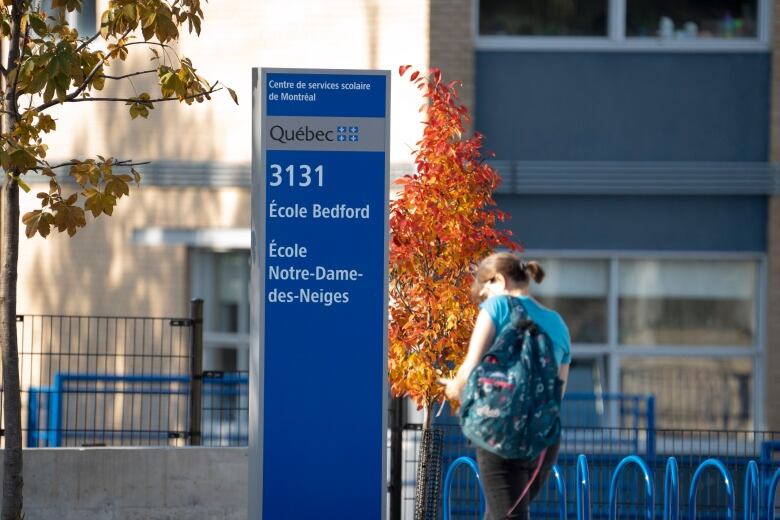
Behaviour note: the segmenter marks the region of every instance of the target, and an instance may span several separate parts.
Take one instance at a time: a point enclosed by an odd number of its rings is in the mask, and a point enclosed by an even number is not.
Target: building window
[[[655,358],[626,358],[621,361],[620,381],[622,392],[630,394],[655,395],[657,426],[666,429],[678,428],[689,429],[748,430],[753,428],[752,400],[752,370],[750,358],[725,359],[701,357],[693,358],[678,358],[659,357]]]
[[[203,394],[203,444],[208,445],[245,445],[247,441],[248,400],[249,312],[248,290],[250,262],[249,251],[217,251],[205,249],[190,249],[189,260],[191,297],[204,299],[203,371],[216,372],[204,379]]]
[[[190,253],[190,282],[192,298],[202,298],[204,302],[204,370],[230,372],[248,370],[249,314],[248,289],[249,281],[249,251],[218,252],[193,248]]]
[[[756,343],[756,311],[757,271],[755,262],[746,261],[624,260],[620,264],[619,315],[619,342],[628,345],[721,345],[749,347]]]
[[[528,252],[527,257],[539,260],[547,274],[542,284],[532,284],[531,292],[538,301],[560,313],[569,327],[572,339],[571,393],[619,394],[626,398],[655,396],[655,425],[660,428],[752,429],[762,427],[761,411],[766,399],[761,378],[756,376],[763,349],[761,314],[762,261],[758,255],[697,258],[687,254],[660,253],[641,256],[633,254],[602,256],[585,252],[559,255]],[[626,425],[620,409],[606,400],[587,401],[581,394],[578,401],[569,404],[564,414],[571,424],[614,426]]]
[[[724,38],[757,38],[757,20],[758,0],[629,0],[627,4],[626,17],[626,35],[630,37],[658,37],[667,39]]]
[[[523,2],[500,0],[481,0],[479,4],[479,33],[485,35],[559,36],[607,36],[608,0],[535,0],[528,2]]]
[[[539,302],[548,307],[555,309],[565,317],[573,343],[607,343],[607,307],[609,264],[604,260],[558,259],[538,258],[547,275],[542,284],[532,284],[532,293]]]
[[[522,2],[502,0],[475,0],[477,8],[476,47],[481,50],[552,49],[581,51],[596,50],[639,50],[662,51],[667,50],[756,51],[765,52],[770,48],[771,10],[770,0],[535,0]]]

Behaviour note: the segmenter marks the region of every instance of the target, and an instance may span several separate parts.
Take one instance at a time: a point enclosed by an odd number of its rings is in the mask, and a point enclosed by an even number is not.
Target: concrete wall
[[[82,448],[78,449],[44,449],[24,450],[24,511],[26,520],[156,520],[186,518],[190,520],[242,520],[246,518],[247,496],[247,450],[243,448]]]

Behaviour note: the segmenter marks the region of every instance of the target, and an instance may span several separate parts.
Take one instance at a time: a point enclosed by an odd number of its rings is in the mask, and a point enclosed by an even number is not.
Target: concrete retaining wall
[[[199,520],[245,520],[247,515],[247,448],[94,448],[32,449],[24,451],[24,520],[163,520],[176,519]]]

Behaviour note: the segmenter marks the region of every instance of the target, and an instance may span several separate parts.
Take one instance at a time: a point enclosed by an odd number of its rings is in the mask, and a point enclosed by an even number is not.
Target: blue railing
[[[688,520],[696,520],[696,500],[698,489],[698,483],[707,468],[713,467],[719,471],[723,477],[727,493],[727,500],[726,507],[727,519],[734,520],[735,516],[734,512],[735,506],[734,489],[733,480],[729,471],[721,461],[716,459],[707,459],[696,469],[690,485],[688,505]]]
[[[645,516],[647,520],[654,520],[655,503],[652,470],[643,458],[631,454],[619,462],[612,475],[608,512],[608,520],[616,520],[618,508],[617,493],[617,482],[625,467],[632,464],[637,465],[643,474],[645,483]],[[721,461],[716,459],[707,459],[698,466],[690,483],[688,513],[688,520],[696,520],[697,516],[696,504],[699,482],[707,469],[714,468],[719,472],[727,491],[727,501],[724,505],[726,519],[735,520],[735,493],[733,480],[729,471]],[[590,478],[587,458],[581,454],[577,457],[576,474],[576,520],[590,520],[592,516]],[[761,520],[760,493],[760,474],[757,463],[751,460],[747,463],[743,505],[744,520]],[[664,520],[673,520],[679,518],[679,480],[677,460],[671,456],[667,461],[664,490]],[[445,520],[450,520],[450,499],[449,488],[454,470],[463,463],[471,467],[479,483],[479,471],[473,460],[467,457],[461,457],[447,470],[443,507]],[[780,479],[780,469],[776,469],[767,490],[767,507],[764,511],[764,520],[774,520],[775,496]],[[562,519],[566,517],[565,485],[561,488],[564,480],[557,465],[553,474],[559,487],[559,500],[563,496],[563,504],[560,509]]]
[[[444,520],[450,520],[452,513],[450,498],[450,494],[454,475],[457,468],[462,465],[470,467],[474,473],[478,483],[480,483],[479,470],[474,460],[469,457],[460,457],[453,462],[448,469],[444,483],[443,494],[443,516]],[[479,507],[479,515],[482,516],[485,510],[484,501],[484,493],[480,484]]]
[[[679,516],[679,473],[676,457],[669,457],[667,460],[664,483],[663,520],[678,520]]]
[[[769,520],[773,520],[772,519],[774,515],[775,505],[775,497],[777,493],[778,489],[778,484],[780,484],[780,467],[775,472],[768,487],[767,494],[767,509],[769,517]]]
[[[59,447],[64,445],[65,438],[120,439],[166,439],[186,437],[187,405],[191,380],[189,376],[89,374],[85,373],[55,373],[51,387],[33,387],[29,389],[27,443],[28,447]],[[203,444],[232,445],[246,445],[248,441],[248,374],[208,374],[203,376],[203,413],[202,436]],[[98,409],[96,402],[91,406],[93,418],[87,417],[88,410],[75,406],[69,418],[66,414],[65,399],[67,395],[96,399],[100,395],[108,397],[127,396],[160,397],[160,402],[139,402],[139,406],[169,409],[166,417],[158,410],[157,422],[154,426],[147,424],[115,430],[99,422],[108,411]],[[131,403],[123,413],[137,413]],[[221,402],[226,399],[240,403],[228,406]],[[172,404],[171,396],[180,396],[181,400]],[[145,410],[143,415],[152,415],[151,411]],[[63,425],[64,420],[69,420],[71,424]],[[105,408],[113,409],[113,404]]]
[[[590,495],[590,477],[586,455],[580,454],[577,459],[576,472],[576,480],[577,520],[591,520],[592,514]]]
[[[552,475],[555,480],[558,499],[559,513],[559,520],[566,520],[567,516],[567,500],[565,482],[562,471],[556,463],[552,469]]]
[[[634,455],[630,455],[622,460],[616,468],[611,481],[609,492],[609,520],[617,520],[617,483],[623,469],[630,464],[635,464],[639,466],[644,476],[646,495],[646,516],[647,520],[653,520],[654,516],[654,495],[653,482],[650,469],[644,460],[639,457]]]

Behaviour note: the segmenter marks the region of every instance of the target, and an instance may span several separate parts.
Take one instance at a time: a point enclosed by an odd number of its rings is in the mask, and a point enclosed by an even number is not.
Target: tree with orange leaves
[[[507,216],[496,208],[493,193],[500,181],[499,175],[485,160],[480,150],[484,139],[479,133],[465,137],[469,117],[467,108],[460,103],[456,89],[456,81],[444,85],[439,69],[433,69],[426,76],[414,70],[409,78],[422,92],[426,102],[421,110],[427,109],[427,120],[415,154],[416,172],[397,180],[402,189],[390,204],[390,273],[389,378],[394,396],[409,396],[424,412],[424,428],[430,428],[432,405],[444,401],[443,386],[437,383],[437,378],[451,378],[465,356],[471,331],[478,310],[470,298],[474,266],[497,247],[519,249],[510,239],[511,231],[496,229],[497,222],[504,221]],[[399,72],[402,77],[410,67],[404,65]]]

